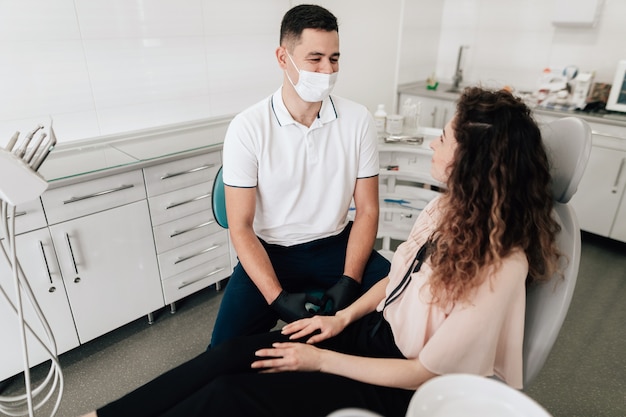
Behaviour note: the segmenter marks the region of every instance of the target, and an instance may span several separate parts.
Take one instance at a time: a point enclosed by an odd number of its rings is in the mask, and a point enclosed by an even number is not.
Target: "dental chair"
[[[527,288],[526,311],[523,350],[523,383],[526,388],[533,382],[544,365],[556,340],[567,313],[573,294],[579,269],[581,249],[581,237],[579,225],[573,209],[568,203],[576,192],[589,158],[592,140],[590,127],[584,120],[574,117],[564,117],[541,126],[544,144],[551,163],[552,187],[554,201],[554,213],[561,227],[561,231],[557,236],[557,244],[564,257],[564,269],[546,282],[533,284]],[[408,408],[406,417],[445,415],[432,413],[433,400],[429,396],[419,395],[421,387],[413,397]],[[383,417],[369,411],[353,408],[345,408],[332,413],[327,417]]]

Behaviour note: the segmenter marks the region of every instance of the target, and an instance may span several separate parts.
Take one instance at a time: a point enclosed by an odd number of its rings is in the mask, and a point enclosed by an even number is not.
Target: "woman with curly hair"
[[[560,226],[552,217],[552,197],[548,161],[539,130],[523,102],[508,92],[469,87],[461,95],[454,118],[445,127],[441,136],[432,142],[432,177],[446,184],[446,190],[420,213],[407,241],[396,248],[389,275],[351,305],[332,316],[320,315],[290,323],[279,331],[234,340],[210,350],[97,411],[98,416],[324,416],[337,409],[351,407],[365,408],[387,416],[404,416],[414,390],[433,376],[450,373],[468,373],[499,378],[516,389],[522,386],[522,350],[525,309],[525,282],[550,278],[556,270],[560,255],[554,240]]]

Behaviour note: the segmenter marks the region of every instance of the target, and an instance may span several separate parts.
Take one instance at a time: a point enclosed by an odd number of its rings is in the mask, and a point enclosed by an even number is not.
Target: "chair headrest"
[[[553,197],[558,203],[567,203],[576,192],[589,158],[592,142],[591,129],[587,122],[577,117],[564,117],[545,124],[541,128],[542,137],[551,165],[550,172],[552,177]]]

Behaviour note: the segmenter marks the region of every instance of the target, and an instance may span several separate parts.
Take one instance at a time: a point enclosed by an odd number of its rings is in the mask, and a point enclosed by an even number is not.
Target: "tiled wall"
[[[40,122],[47,123],[51,114],[59,141],[66,142],[209,117],[233,114],[273,93],[282,81],[282,74],[277,65],[274,52],[278,44],[280,21],[285,12],[293,5],[307,1],[282,0],[0,0],[0,145],[4,145],[16,130],[27,131]],[[318,0],[338,17],[342,50],[341,73],[335,92],[361,102],[371,108],[381,101],[391,106],[395,96],[398,35],[402,0],[381,1],[377,0]]]
[[[26,131],[40,122],[46,123],[52,115],[58,139],[68,141],[236,112],[270,94],[280,85],[281,77],[272,54],[276,46],[281,17],[290,6],[289,0],[242,0],[228,1],[194,0],[1,0],[0,5],[0,144],[5,144],[16,130]]]
[[[0,0],[0,145],[4,145],[16,130],[26,131],[52,116],[58,139],[67,142],[162,125],[235,113],[274,92],[282,80],[273,52],[278,42],[278,30],[283,13],[299,1],[286,0]],[[618,59],[626,59],[626,0],[605,0],[595,28],[565,28],[552,26],[555,0],[385,0],[318,0],[339,17],[342,54],[340,77],[335,92],[374,108],[380,102],[393,110],[396,84],[423,80],[434,71],[441,81],[449,81],[454,71],[459,45],[470,45],[463,58],[465,81],[533,89],[543,68],[576,65],[583,71],[596,70],[596,81],[611,82]]]
[[[463,66],[465,70],[464,78],[469,82],[481,82],[498,86],[510,85],[520,90],[532,90],[536,88],[542,70],[547,67],[562,68],[572,65],[577,66],[580,71],[596,71],[595,81],[612,83],[618,61],[626,58],[626,0],[600,0],[600,13],[595,27],[566,27],[553,25],[552,19],[555,14],[556,0],[445,0],[441,20],[441,35],[438,46],[437,74],[443,79],[450,80],[454,72],[459,46],[464,45],[471,46],[464,53]],[[576,2],[585,0],[560,1],[574,8]]]

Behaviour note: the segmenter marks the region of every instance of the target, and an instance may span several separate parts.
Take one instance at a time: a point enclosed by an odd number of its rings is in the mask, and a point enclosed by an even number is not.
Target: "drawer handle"
[[[170,238],[172,238],[201,228],[212,224],[216,221],[212,220],[207,222],[206,222],[187,229],[180,231],[175,231],[172,235],[171,233]]]
[[[68,246],[69,252],[71,256],[73,264],[74,269],[76,274],[78,274],[78,271],[77,266],[70,239],[69,234],[66,233],[65,235],[66,237],[66,241]]]
[[[164,180],[183,175],[200,171],[211,168],[215,166],[215,164],[208,164],[210,165],[205,165],[188,170],[169,174],[170,173],[166,174],[159,179]]]
[[[107,190],[102,191],[87,195],[78,197],[73,197],[68,200],[64,200],[63,204],[68,204],[80,201],[87,199],[112,193],[128,189],[135,187],[132,184],[130,185],[123,185],[119,187]]]
[[[180,290],[188,286],[205,279],[225,270],[226,268],[224,267],[220,267],[222,268],[218,268],[210,273],[203,276],[199,278],[186,282],[184,280],[178,288],[178,290]]]
[[[189,200],[177,203],[174,203],[166,207],[166,210],[171,209],[177,207],[207,198],[211,197],[211,193],[209,193],[191,199]]]
[[[53,284],[53,282],[50,270],[48,261],[45,253],[44,246],[42,241],[39,241],[39,244],[42,256],[43,261],[50,283]]]
[[[18,212],[14,214],[14,218],[15,218],[26,215],[28,213],[25,211],[21,211],[23,212]]]
[[[203,254],[214,250],[222,246],[220,245],[214,245],[210,247],[202,250],[196,253],[182,258],[178,258],[174,263],[175,265],[193,258]]]
[[[616,194],[618,190],[617,188],[619,181],[621,177],[625,162],[626,162],[626,158],[622,158],[621,161],[616,177],[614,184],[613,183],[612,193]]]

